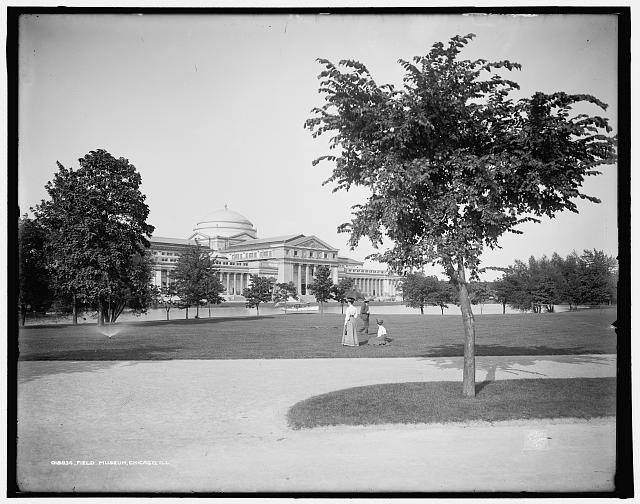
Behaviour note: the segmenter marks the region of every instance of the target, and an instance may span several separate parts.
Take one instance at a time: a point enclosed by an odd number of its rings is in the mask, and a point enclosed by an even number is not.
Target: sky
[[[19,73],[19,202],[22,214],[46,196],[44,187],[57,170],[56,161],[77,169],[79,158],[99,147],[128,160],[140,171],[155,236],[187,238],[198,221],[225,205],[249,218],[261,238],[291,234],[314,235],[359,261],[375,251],[365,238],[353,252],[347,248],[348,235],[337,233],[337,226],[350,220],[350,208],[369,194],[363,189],[332,193],[332,185],[321,185],[333,171],[329,162],[313,167],[312,160],[328,152],[328,136],[313,138],[303,125],[313,107],[323,104],[316,77],[322,68],[315,59],[357,59],[366,65],[377,82],[400,85],[403,73],[397,61],[426,53],[433,44],[459,34],[476,33],[476,39],[461,52],[464,58],[506,59],[523,64],[511,77],[521,85],[520,97],[539,92],[591,93],[609,105],[606,112],[594,107],[585,111],[608,117],[616,133],[617,109],[617,31],[615,15],[541,15],[537,16],[436,14],[298,15],[284,13],[231,15],[34,15],[21,18]],[[617,255],[617,167],[603,166],[603,174],[586,180],[583,191],[602,200],[601,204],[578,201],[579,214],[564,212],[551,220],[519,226],[523,235],[505,234],[499,242],[501,249],[483,253],[483,266],[507,266],[516,260],[593,248]],[[440,274],[438,267],[426,271]]]

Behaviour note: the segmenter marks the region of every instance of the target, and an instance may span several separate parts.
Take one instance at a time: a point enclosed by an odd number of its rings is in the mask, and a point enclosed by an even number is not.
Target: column
[[[160,288],[161,288],[162,284],[161,277],[161,269],[159,269],[155,271],[155,285]]]
[[[309,264],[306,264],[305,267],[305,294],[308,294],[309,277]]]
[[[230,293],[230,277],[228,271],[226,274],[226,292],[228,296]]]
[[[298,263],[297,266],[297,284],[296,282],[298,296],[299,295],[301,294],[302,270],[302,265]]]
[[[339,280],[338,279],[338,270],[337,266],[333,266],[331,269],[332,273],[332,280],[334,284],[337,284]]]

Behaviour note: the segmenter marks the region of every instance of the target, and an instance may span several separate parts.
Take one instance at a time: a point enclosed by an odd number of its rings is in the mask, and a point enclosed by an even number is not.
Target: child
[[[379,346],[385,345],[391,341],[391,339],[387,337],[387,332],[384,326],[382,325],[384,321],[381,319],[376,319],[376,324],[377,322],[378,328],[377,337],[369,339],[369,344]]]

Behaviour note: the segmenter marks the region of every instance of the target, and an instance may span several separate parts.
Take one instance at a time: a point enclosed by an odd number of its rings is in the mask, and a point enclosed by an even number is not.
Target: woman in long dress
[[[353,299],[348,299],[348,306],[345,312],[345,319],[343,331],[342,345],[347,346],[359,346],[359,341],[356,334],[356,327],[357,309],[353,305]]]

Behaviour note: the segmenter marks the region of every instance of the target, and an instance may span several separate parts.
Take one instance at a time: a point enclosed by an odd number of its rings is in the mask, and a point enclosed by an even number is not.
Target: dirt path
[[[385,382],[460,380],[461,359],[444,358],[436,359],[397,358],[393,359],[336,359],[114,362],[19,362],[19,426],[18,477],[24,491],[331,491],[586,490],[611,490],[615,464],[615,422],[611,419],[594,421],[516,422],[502,424],[341,427],[292,432],[284,421],[287,409],[300,399],[342,388]],[[615,356],[605,355],[539,357],[478,357],[477,380],[493,379],[615,376]],[[53,465],[51,461],[70,461],[74,465]],[[462,482],[459,474],[472,474]]]

